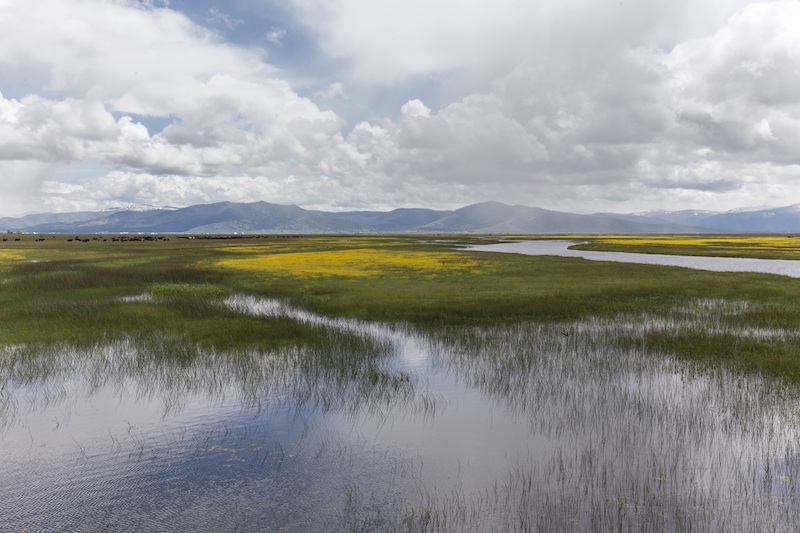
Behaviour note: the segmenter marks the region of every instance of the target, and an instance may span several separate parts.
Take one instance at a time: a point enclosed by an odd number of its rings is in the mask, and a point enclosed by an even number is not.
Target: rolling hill
[[[377,211],[326,212],[264,202],[244,203],[219,202],[175,209],[153,207],[102,212],[39,214],[16,218],[0,218],[0,231],[51,233],[204,233],[214,234],[237,233],[496,233],[507,234],[636,233],[760,232],[777,233],[800,232],[800,204],[781,208],[746,211],[717,212],[699,211],[652,212],[628,214],[599,213],[588,215],[554,211],[540,208],[491,202],[484,202],[449,211],[418,208],[404,208],[386,212]]]

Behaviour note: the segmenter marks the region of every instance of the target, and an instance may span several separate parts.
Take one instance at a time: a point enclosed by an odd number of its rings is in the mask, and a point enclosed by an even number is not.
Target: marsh
[[[502,327],[421,329],[323,317],[274,301],[232,296],[226,304],[237,312],[272,317],[283,316],[328,330],[331,344],[315,355],[290,349],[264,354],[196,352],[177,359],[158,356],[146,342],[121,342],[82,350],[58,348],[35,354],[9,348],[3,353],[2,440],[4,449],[2,527],[20,530],[158,529],[166,524],[181,529],[240,531],[396,531],[663,530],[790,531],[798,521],[798,397],[761,380],[649,353],[645,337],[654,331],[719,326],[720,315],[742,313],[744,303],[702,300],[665,314],[544,325],[531,323]],[[794,336],[796,331],[760,331],[741,335]],[[353,365],[343,352],[360,351]]]
[[[291,242],[155,243],[53,244],[45,248],[17,246],[3,256],[0,369],[0,440],[2,447],[0,529],[55,531],[69,530],[332,531],[792,531],[798,520],[798,378],[797,281],[785,276],[706,272],[647,265],[619,265],[568,258],[481,253],[462,249],[483,239],[431,244],[414,237],[311,237]],[[336,257],[347,257],[348,268],[334,272]],[[290,269],[281,269],[281,254],[289,254]]]

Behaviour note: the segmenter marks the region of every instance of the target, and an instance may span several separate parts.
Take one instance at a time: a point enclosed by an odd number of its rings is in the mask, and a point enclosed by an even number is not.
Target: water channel
[[[522,254],[527,255],[546,255],[584,258],[589,260],[675,266],[703,270],[726,272],[756,272],[783,275],[793,277],[800,277],[800,260],[783,260],[727,257],[693,256],[592,251],[569,249],[577,243],[571,241],[553,240],[533,240],[484,245],[470,246],[471,250]]]

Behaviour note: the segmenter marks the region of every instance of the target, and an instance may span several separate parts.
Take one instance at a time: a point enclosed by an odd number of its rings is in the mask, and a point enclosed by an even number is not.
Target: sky
[[[0,217],[47,212],[91,211],[136,205],[180,207],[222,201],[263,201],[331,211],[421,207],[451,209],[487,200],[578,213],[697,209],[716,210],[800,204],[800,1],[691,0],[41,0],[0,0]]]

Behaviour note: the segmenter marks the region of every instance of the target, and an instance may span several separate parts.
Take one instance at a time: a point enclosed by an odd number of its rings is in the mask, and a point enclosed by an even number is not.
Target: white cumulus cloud
[[[291,0],[258,27],[240,9],[270,9],[266,3],[244,3],[198,12],[193,19],[174,3],[127,0],[37,0],[0,0],[0,171],[7,186],[0,208],[11,214],[40,209],[71,210],[137,203],[180,205],[221,200],[263,200],[321,208],[452,207],[487,199],[577,211],[694,207],[716,209],[758,204],[784,204],[797,195],[800,167],[800,2],[788,1],[711,0],[700,4],[683,0],[645,2],[477,0],[374,0]],[[201,25],[211,17],[215,24],[251,32],[268,50],[229,43],[222,34]],[[272,53],[284,54],[281,70],[269,63]]]

